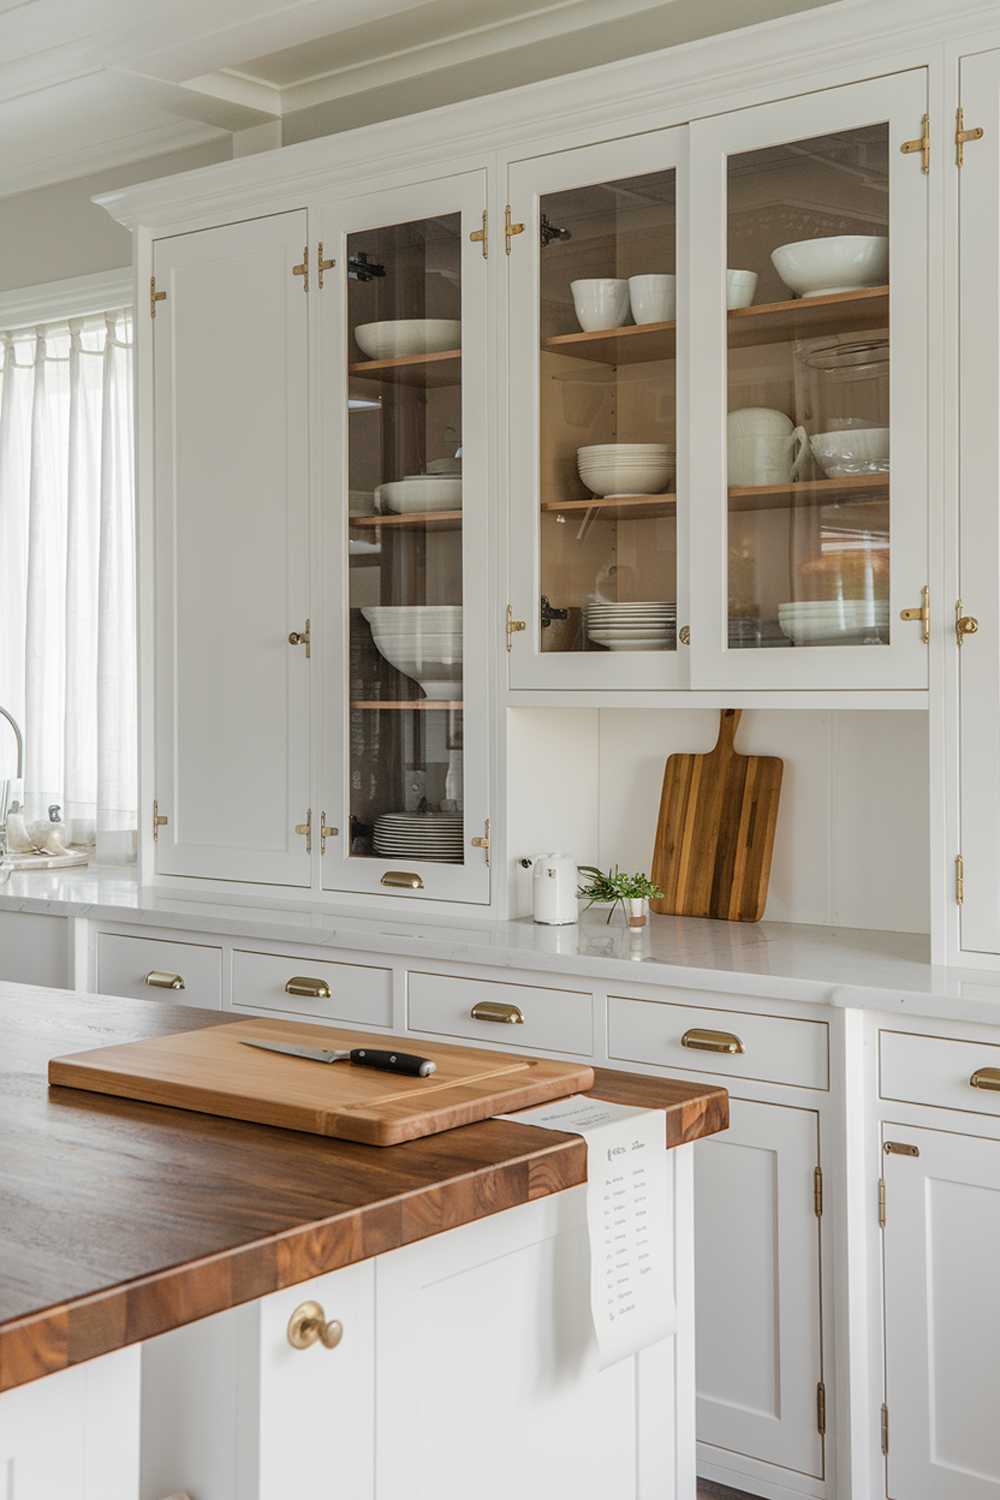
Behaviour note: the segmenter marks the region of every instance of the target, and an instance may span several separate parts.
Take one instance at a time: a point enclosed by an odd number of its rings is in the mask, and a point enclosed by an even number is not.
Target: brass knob
[[[343,1326],[339,1320],[333,1319],[327,1321],[324,1309],[318,1302],[309,1300],[302,1303],[294,1310],[289,1320],[287,1331],[288,1341],[293,1348],[306,1349],[320,1341],[328,1350],[337,1347],[343,1337]]]
[[[956,622],[956,628],[960,641],[963,636],[975,634],[978,630],[978,621],[975,617],[967,616],[960,616]]]

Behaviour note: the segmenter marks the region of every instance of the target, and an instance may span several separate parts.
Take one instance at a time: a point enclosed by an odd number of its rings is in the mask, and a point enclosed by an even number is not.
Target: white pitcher
[[[808,437],[803,427],[795,425],[783,411],[765,408],[746,408],[730,412],[727,423],[728,484],[732,487],[782,484],[791,482],[798,478],[809,450]]]

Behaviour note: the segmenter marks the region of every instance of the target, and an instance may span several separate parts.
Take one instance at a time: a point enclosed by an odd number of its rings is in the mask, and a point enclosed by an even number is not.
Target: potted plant
[[[621,904],[631,928],[640,928],[647,924],[649,900],[663,897],[663,891],[642,872],[631,874],[622,872],[617,865],[605,873],[596,867],[581,866],[579,873],[582,878],[577,895],[586,901],[586,910],[595,904],[610,903],[609,924],[617,907]]]

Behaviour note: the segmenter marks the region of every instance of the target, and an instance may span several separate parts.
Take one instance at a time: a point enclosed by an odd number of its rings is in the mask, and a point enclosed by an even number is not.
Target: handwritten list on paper
[[[671,1273],[672,1210],[662,1112],[619,1105],[580,1095],[500,1118],[581,1135],[588,1147],[587,1219],[590,1250],[590,1302],[600,1364],[605,1368],[672,1333],[677,1325]]]

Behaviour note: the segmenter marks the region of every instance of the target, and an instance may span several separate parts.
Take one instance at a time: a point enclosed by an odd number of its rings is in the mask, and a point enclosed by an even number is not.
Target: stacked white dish
[[[577,449],[577,463],[580,476],[587,488],[599,496],[656,494],[665,492],[676,471],[675,449],[669,443],[609,443],[585,446]]]
[[[432,472],[406,476],[401,480],[384,483],[378,487],[375,493],[380,511],[402,514],[460,509],[462,501],[462,478],[452,474]]]
[[[442,814],[397,812],[381,815],[375,820],[372,843],[375,854],[406,860],[431,860],[441,862],[462,862],[464,856],[463,839],[463,819],[461,814]]]
[[[418,683],[430,700],[450,700],[460,693],[463,653],[462,606],[369,606],[361,610],[371,628],[373,640],[380,654],[401,672]]]
[[[584,621],[586,633],[590,640],[613,651],[636,651],[673,649],[676,645],[676,603],[661,601],[638,601],[623,603],[594,602],[584,606]]]
[[[797,645],[885,643],[889,635],[889,604],[887,600],[869,599],[834,599],[814,602],[791,602],[779,605],[778,616],[782,631]]]
[[[461,347],[461,321],[456,319],[398,319],[362,324],[355,328],[354,335],[359,348],[372,360],[408,357],[448,351]]]

